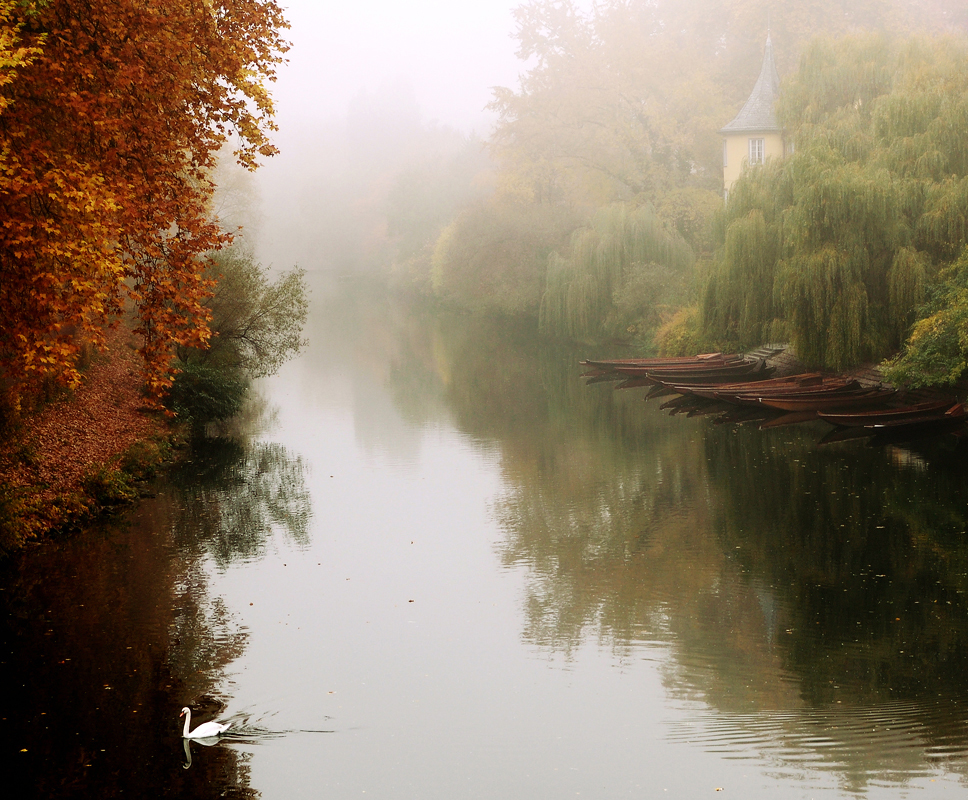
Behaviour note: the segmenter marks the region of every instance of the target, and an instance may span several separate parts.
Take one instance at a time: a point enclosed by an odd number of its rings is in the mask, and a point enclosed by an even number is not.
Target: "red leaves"
[[[136,442],[159,437],[165,433],[163,416],[146,413],[137,378],[138,358],[131,349],[129,332],[122,330],[110,334],[110,354],[100,359],[91,367],[79,389],[66,398],[55,401],[40,412],[29,416],[29,439],[10,450],[5,447],[10,442],[0,442],[0,482],[20,490],[30,487],[28,507],[21,522],[26,531],[38,531],[58,527],[70,521],[70,513],[84,510],[66,503],[65,498],[79,495],[85,476],[108,465]]]
[[[287,47],[279,32],[287,26],[278,5],[270,0],[50,0],[20,19],[23,45],[42,48],[31,63],[19,66],[13,80],[0,82],[0,371],[18,384],[35,375],[57,375],[71,382],[77,379],[74,363],[83,340],[100,342],[103,331],[121,312],[127,296],[137,306],[149,389],[157,396],[168,384],[168,366],[174,345],[203,345],[208,335],[203,301],[211,287],[201,278],[203,254],[229,241],[206,216],[212,188],[207,176],[229,131],[238,135],[238,160],[252,168],[260,155],[271,155],[272,103],[264,89]],[[4,30],[15,33],[12,16],[4,29],[4,7],[12,14],[24,10],[0,3],[0,75],[4,74]]]

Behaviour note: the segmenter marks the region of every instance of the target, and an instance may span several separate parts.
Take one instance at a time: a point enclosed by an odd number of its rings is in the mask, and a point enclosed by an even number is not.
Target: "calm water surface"
[[[827,429],[819,424],[767,430],[666,413],[634,393],[581,384],[576,352],[537,347],[530,332],[470,318],[433,318],[318,279],[306,353],[261,387],[262,396],[233,433],[202,445],[136,509],[98,529],[33,549],[2,571],[0,742],[6,783],[28,797],[502,798],[739,797],[954,797],[968,788],[968,481],[964,449],[954,436],[915,446],[868,447],[863,441],[817,446]],[[235,734],[213,746],[183,745],[177,718],[182,705],[192,705],[197,721],[232,720]]]

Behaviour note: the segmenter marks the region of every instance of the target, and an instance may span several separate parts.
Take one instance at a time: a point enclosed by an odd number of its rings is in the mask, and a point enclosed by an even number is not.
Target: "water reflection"
[[[836,457],[815,453],[795,440],[772,441],[763,437],[738,435],[706,439],[722,501],[715,529],[726,550],[732,549],[744,572],[772,586],[784,613],[783,666],[796,676],[801,697],[811,705],[892,703],[900,700],[920,702],[944,697],[957,709],[967,694],[968,610],[966,604],[965,473],[957,470],[897,470],[889,459],[860,448]],[[756,491],[765,484],[774,486],[776,491]]]
[[[190,598],[176,588],[181,575],[190,574],[186,564],[174,558],[165,538],[145,534],[157,521],[157,507],[148,503],[129,517],[80,536],[35,548],[3,568],[0,679],[5,687],[0,733],[6,785],[11,796],[47,798],[144,796],[148,786],[153,797],[218,797],[230,786],[241,796],[248,794],[247,755],[227,748],[215,748],[187,774],[177,768],[182,756],[178,711],[184,699],[213,689],[204,666],[180,657],[175,631],[194,630],[196,640],[215,636],[204,631],[204,599]]]
[[[192,443],[190,456],[171,477],[170,484],[177,496],[173,511],[174,519],[172,528],[178,546],[198,557],[205,553],[222,570],[235,561],[253,561],[263,557],[276,531],[298,546],[305,547],[309,542],[310,496],[305,484],[306,463],[278,443],[243,441],[234,438],[217,437]]]
[[[941,761],[949,771],[964,773],[968,737],[963,711],[968,705],[968,550],[963,539],[968,528],[968,474],[963,441],[945,436],[927,443],[851,442],[817,448],[826,426],[766,429],[663,414],[638,393],[583,386],[577,379],[576,354],[537,346],[533,336],[504,323],[438,317],[424,340],[408,331],[388,379],[401,397],[418,378],[423,395],[431,386],[462,430],[499,447],[505,489],[491,509],[505,536],[498,549],[502,564],[528,570],[522,639],[570,659],[591,639],[609,647],[621,664],[643,657],[665,659],[666,687],[673,696],[707,703],[708,715],[671,734],[723,753],[756,753],[790,775],[807,765],[837,773],[850,791],[925,775]]]
[[[752,747],[771,762],[777,779],[795,782],[805,766],[841,775],[841,787],[852,794],[931,778],[940,766],[963,781],[968,777],[965,764],[967,731],[962,713],[953,713],[945,701],[932,703],[898,703],[777,710],[770,713],[728,714],[706,713],[698,719],[672,725],[671,740],[688,742],[727,757],[743,758]],[[956,712],[964,712],[965,706],[959,705]]]
[[[696,792],[692,768],[755,776],[746,796],[765,797],[839,787],[840,793],[890,789],[901,795],[943,776],[946,789],[968,780],[967,485],[959,443],[871,448],[863,441],[816,446],[825,428],[812,425],[766,429],[664,412],[635,392],[581,384],[576,352],[537,341],[533,330],[509,322],[405,312],[384,297],[356,296],[323,303],[310,325],[317,342],[279,390],[283,447],[268,434],[216,436],[193,450],[180,470],[124,523],[30,552],[5,578],[1,645],[18,659],[0,665],[10,695],[2,716],[3,744],[43,796],[193,795],[316,794],[347,796],[375,787],[383,795],[530,796],[607,786],[616,797],[658,780]],[[235,735],[207,748],[181,743],[176,711],[186,703],[204,719],[232,719]]]
[[[181,741],[178,708],[190,703],[202,722],[224,709],[231,699],[226,689],[226,670],[244,654],[249,635],[220,597],[210,594],[209,570],[261,557],[276,534],[301,547],[309,542],[310,503],[304,480],[305,464],[277,444],[222,437],[194,443],[186,462],[157,487],[157,495],[118,519],[85,533],[34,548],[2,566],[0,646],[6,655],[0,664],[0,679],[6,687],[0,731],[8,779],[23,797],[79,797],[150,796],[205,797],[257,797],[250,787],[250,754],[226,743],[195,754]],[[177,770],[179,762],[191,771]]]

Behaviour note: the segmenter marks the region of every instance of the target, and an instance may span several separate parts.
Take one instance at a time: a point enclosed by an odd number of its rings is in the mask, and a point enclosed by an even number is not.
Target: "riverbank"
[[[146,406],[141,393],[142,370],[133,335],[123,327],[111,334],[106,352],[97,355],[85,373],[81,386],[23,416],[7,441],[0,444],[0,554],[11,552],[34,540],[54,532],[74,528],[115,507],[138,498],[137,482],[150,476],[169,455],[174,431],[165,415]]]

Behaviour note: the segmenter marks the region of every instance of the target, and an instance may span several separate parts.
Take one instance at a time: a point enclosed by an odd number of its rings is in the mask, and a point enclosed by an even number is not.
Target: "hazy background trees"
[[[429,280],[429,253],[420,254],[424,247],[431,248],[442,227],[451,221],[463,205],[489,191],[491,165],[477,136],[423,118],[411,87],[404,81],[390,81],[373,90],[360,89],[342,116],[332,115],[313,117],[278,133],[279,146],[287,155],[286,163],[268,163],[258,176],[263,205],[273,209],[273,222],[260,232],[259,251],[283,262],[340,274],[387,275],[391,270],[412,271],[409,259],[423,260],[425,268],[414,277],[416,283]]]
[[[359,91],[343,118],[322,115],[307,126],[280,134],[280,146],[296,156],[299,174],[268,171],[265,198],[285,219],[268,232],[263,251],[310,269],[387,278],[395,287],[458,308],[541,320],[544,333],[595,342],[621,339],[643,351],[755,346],[767,340],[790,340],[805,360],[833,367],[890,354],[902,344],[941,266],[958,258],[958,165],[930,162],[922,146],[955,156],[941,128],[957,129],[959,43],[968,27],[968,12],[939,0],[743,0],[714,4],[698,0],[607,0],[592,5],[566,0],[529,0],[514,10],[520,81],[492,90],[490,131],[462,132],[423,118],[412,89],[402,81]],[[722,128],[742,106],[758,76],[768,32],[783,80],[782,115],[797,154],[787,163],[747,171],[727,210],[722,199]],[[941,117],[931,130],[908,131],[901,116]],[[914,111],[902,97],[929,80],[938,80]],[[926,191],[921,210],[908,201]],[[646,216],[652,244],[642,238]],[[831,202],[845,214],[837,221]]]

